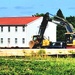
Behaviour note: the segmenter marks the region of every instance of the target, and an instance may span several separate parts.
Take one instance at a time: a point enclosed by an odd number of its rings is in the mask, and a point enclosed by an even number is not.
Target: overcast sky
[[[66,16],[75,16],[75,0],[0,0],[0,17],[7,17],[11,16],[9,17],[14,16],[32,16],[34,14],[39,13],[43,13],[50,12],[52,14],[57,14],[55,13],[59,10],[57,9],[61,9],[65,17]]]

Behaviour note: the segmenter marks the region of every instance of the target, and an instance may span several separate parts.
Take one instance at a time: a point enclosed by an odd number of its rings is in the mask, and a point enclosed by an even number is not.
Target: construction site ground
[[[37,54],[39,50],[45,50],[46,54],[45,52],[45,55],[68,55],[75,54],[75,49],[0,49],[0,56],[31,56],[33,54]]]

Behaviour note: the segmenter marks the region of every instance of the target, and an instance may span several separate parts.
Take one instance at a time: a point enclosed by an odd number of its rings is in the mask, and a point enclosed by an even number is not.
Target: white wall
[[[49,40],[53,42],[56,42],[56,24],[52,23],[53,22],[48,22],[48,24],[44,34],[44,35],[47,39],[49,36]]]
[[[10,26],[10,32],[8,32],[8,26],[4,26],[3,28],[3,32],[2,33],[0,29],[0,38],[4,38],[3,39],[3,44],[1,44],[1,39],[0,40],[0,47],[10,47],[14,46],[12,47],[18,46],[22,46],[22,47],[26,45],[24,44],[22,44],[22,38],[25,38],[25,32],[22,31],[22,26],[20,26],[19,25],[18,30],[19,31],[15,32],[15,26]],[[18,38],[18,43],[16,45],[15,42],[15,38]],[[8,44],[8,38],[10,38],[10,44]]]

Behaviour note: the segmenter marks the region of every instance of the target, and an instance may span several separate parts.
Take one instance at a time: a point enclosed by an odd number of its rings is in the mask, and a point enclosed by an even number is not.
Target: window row
[[[7,40],[9,45],[11,43],[11,39],[9,38]],[[15,44],[19,43],[18,42],[18,38],[15,38]],[[0,38],[0,43],[3,44],[3,38]],[[24,45],[25,41],[25,38],[22,38],[22,42]]]
[[[12,31],[11,30],[11,27],[9,25],[8,27],[8,32]],[[18,27],[16,25],[15,27],[15,32],[19,31],[18,30]],[[22,26],[22,30],[24,33],[25,29],[25,26]],[[1,26],[1,32],[3,32],[3,26]]]

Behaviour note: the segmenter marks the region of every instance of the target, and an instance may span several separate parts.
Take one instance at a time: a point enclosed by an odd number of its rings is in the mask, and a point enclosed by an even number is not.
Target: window
[[[25,41],[25,38],[22,38],[22,42],[24,45]]]
[[[1,26],[1,32],[3,32],[3,26]]]
[[[10,43],[10,38],[8,38],[8,43]]]
[[[15,30],[17,33],[17,27],[16,25]]]
[[[25,26],[23,26],[23,33],[25,30]]]
[[[1,43],[3,43],[3,38],[1,38]]]
[[[17,38],[15,38],[15,43],[17,43]]]
[[[8,28],[8,32],[10,32],[10,25]]]

